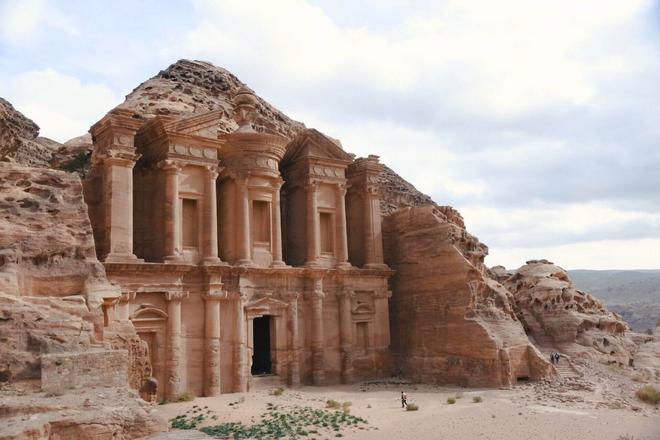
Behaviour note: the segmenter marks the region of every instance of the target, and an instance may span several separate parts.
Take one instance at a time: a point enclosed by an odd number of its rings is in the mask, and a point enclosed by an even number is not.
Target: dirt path
[[[157,408],[168,419],[183,413],[195,405],[202,407],[207,406],[218,414],[219,420],[207,424],[229,421],[239,421],[246,424],[259,420],[260,415],[266,412],[268,402],[282,408],[292,406],[307,406],[324,409],[327,399],[352,402],[350,413],[368,420],[368,429],[347,428],[341,431],[345,439],[459,439],[558,440],[577,439],[616,440],[625,435],[634,436],[635,440],[660,440],[660,410],[649,407],[638,411],[626,409],[595,408],[584,403],[543,401],[530,385],[509,390],[465,390],[424,386],[406,388],[410,401],[420,405],[417,412],[402,410],[398,399],[399,387],[389,386],[371,386],[365,391],[356,386],[308,387],[286,391],[280,396],[271,395],[269,390],[259,390],[245,394],[227,394],[214,398],[199,398],[192,402],[162,405]],[[336,438],[333,431],[321,431],[323,435],[311,435],[307,438]],[[457,392],[463,394],[453,405],[447,404],[447,397],[455,396]],[[482,403],[473,403],[473,396],[482,396]]]

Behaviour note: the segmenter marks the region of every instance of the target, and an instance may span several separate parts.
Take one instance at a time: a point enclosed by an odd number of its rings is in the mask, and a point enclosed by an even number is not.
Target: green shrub
[[[448,397],[447,399],[447,403],[450,404],[455,404],[456,402],[456,398],[454,397]]]
[[[480,396],[473,396],[473,400],[472,398],[473,403],[481,403],[482,401],[482,397]]]
[[[178,395],[175,401],[178,402],[184,402],[193,401],[195,398],[194,394],[191,393],[187,391]]]
[[[637,397],[641,400],[647,403],[656,404],[660,403],[660,390],[651,385],[647,385],[639,389],[636,393]]]
[[[279,387],[274,390],[273,390],[272,394],[275,396],[280,396],[284,393],[284,389],[280,387]]]
[[[417,411],[419,408],[419,406],[413,403],[409,403],[406,407],[406,411]]]
[[[340,402],[337,401],[332,399],[330,399],[326,401],[326,408],[334,409],[338,409],[342,407],[341,406]]]

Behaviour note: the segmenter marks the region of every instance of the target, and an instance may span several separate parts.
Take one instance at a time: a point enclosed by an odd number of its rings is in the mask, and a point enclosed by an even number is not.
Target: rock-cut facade
[[[84,186],[98,257],[103,262],[109,279],[121,286],[121,293],[104,299],[105,320],[130,320],[148,345],[153,377],[159,382],[159,398],[173,399],[185,392],[206,396],[247,391],[259,376],[272,375],[288,385],[346,383],[391,373],[388,279],[394,272],[384,263],[380,203],[376,181],[382,169],[377,157],[356,158],[342,149],[338,142],[312,129],[301,130],[293,139],[254,130],[256,97],[245,87],[234,96],[234,118],[240,128],[228,134],[217,131],[221,111],[185,116],[157,116],[148,120],[136,119],[128,109],[114,109],[90,129],[94,144],[91,169]]]

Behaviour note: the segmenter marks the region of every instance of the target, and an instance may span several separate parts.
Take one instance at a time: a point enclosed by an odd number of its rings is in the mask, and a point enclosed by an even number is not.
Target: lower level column
[[[352,290],[345,290],[338,295],[339,303],[339,321],[340,339],[341,361],[341,382],[347,384],[354,382],[353,358],[352,351],[352,315],[351,306],[352,298],[354,294]]]
[[[324,333],[323,308],[323,303],[324,293],[322,289],[322,279],[314,279],[314,289],[312,293],[312,353],[313,381],[314,385],[325,385],[325,380]]]
[[[206,397],[217,396],[221,394],[220,355],[220,303],[221,295],[214,292],[205,294],[205,363],[204,394]]]
[[[183,356],[181,348],[181,302],[189,294],[186,292],[168,292],[166,298],[168,302],[167,343],[167,375],[166,392],[167,400],[175,401],[184,390],[181,378],[182,360]]]
[[[235,392],[247,392],[248,388],[248,374],[247,370],[248,366],[247,361],[247,337],[245,317],[244,306],[244,296],[238,296],[236,300],[236,319],[237,342],[235,346],[235,362],[236,366],[235,387]]]
[[[290,354],[289,379],[289,385],[295,387],[300,385],[300,368],[299,333],[298,310],[298,294],[296,293],[291,296],[289,304],[290,339],[289,343],[290,347],[289,350]]]

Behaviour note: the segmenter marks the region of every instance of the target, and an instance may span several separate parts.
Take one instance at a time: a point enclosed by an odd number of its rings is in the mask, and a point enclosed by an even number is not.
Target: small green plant
[[[419,408],[418,404],[410,403],[406,406],[406,411],[417,411]]]
[[[482,397],[480,396],[473,396],[473,400],[472,398],[473,403],[481,403],[482,401]]]
[[[330,399],[326,401],[326,408],[333,409],[337,409],[341,408],[341,406],[340,402],[337,401],[332,399]]]
[[[183,414],[177,416],[170,420],[170,427],[173,429],[189,430],[196,429],[209,417],[213,420],[217,420],[218,416],[206,406],[202,408],[196,405]]]
[[[280,396],[284,393],[284,389],[280,387],[279,387],[274,390],[273,390],[272,394],[275,396]]]
[[[617,440],[635,440],[633,436],[629,434],[625,434],[618,437]]]
[[[660,401],[660,389],[656,389],[653,385],[647,385],[637,390],[636,395],[639,399],[647,403],[657,405]]]
[[[448,397],[447,399],[447,403],[450,404],[455,404],[456,402],[456,398],[454,397]]]
[[[194,394],[191,393],[187,391],[185,391],[177,396],[176,401],[177,402],[186,402],[193,401],[195,398]]]

